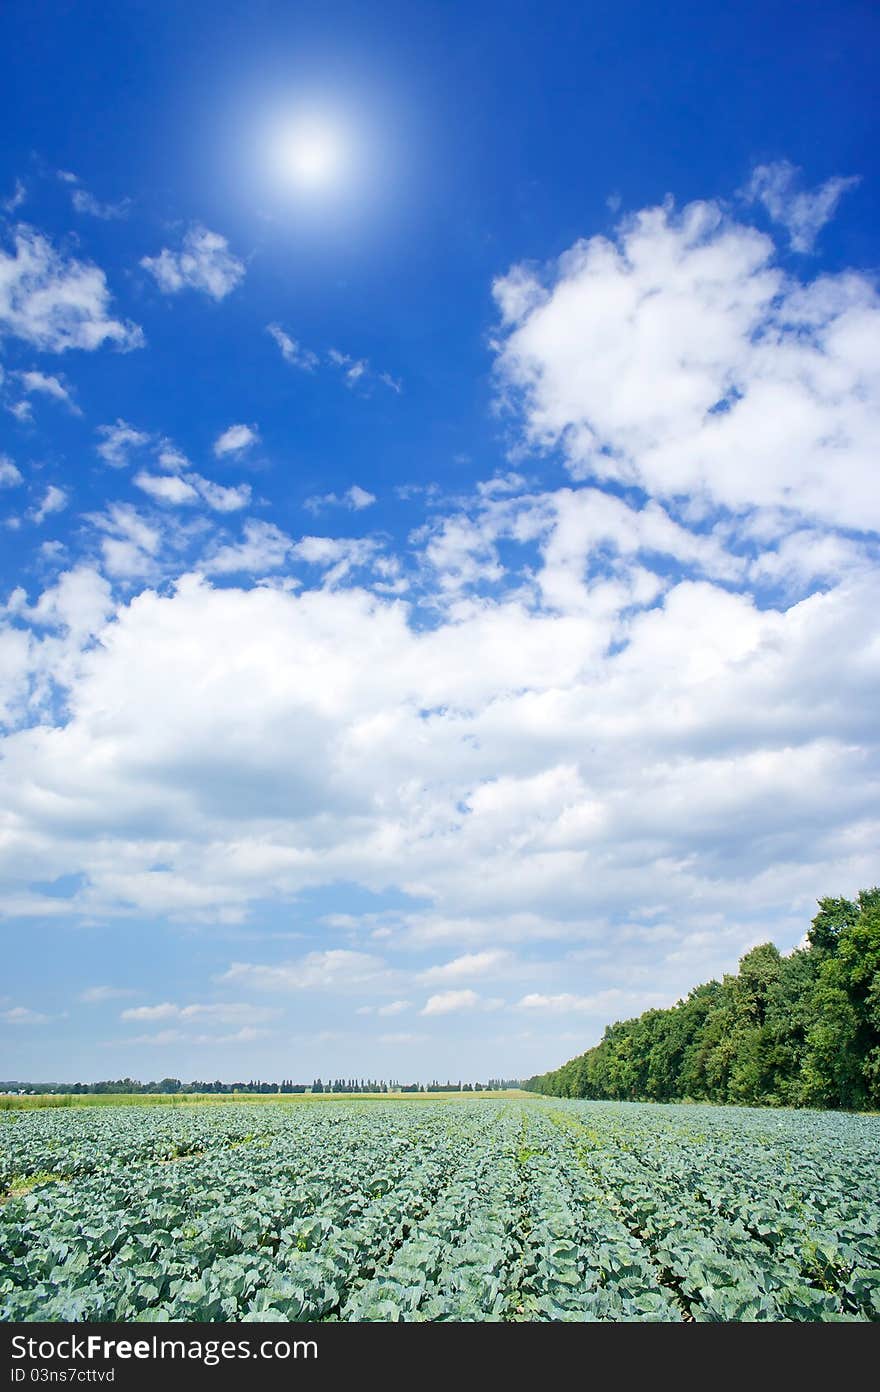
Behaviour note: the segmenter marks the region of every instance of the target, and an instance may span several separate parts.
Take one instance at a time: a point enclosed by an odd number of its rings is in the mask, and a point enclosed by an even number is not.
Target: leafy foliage
[[[685,1000],[669,1010],[650,1010],[637,1019],[610,1025],[599,1045],[551,1072],[528,1080],[526,1089],[554,1096],[669,1101],[681,1098],[755,1105],[861,1109],[880,1108],[880,888],[861,892],[856,901],[823,899],[808,935],[808,945],[784,958],[770,942],[754,948],[741,959],[738,975],[696,987]]]
[[[12,1114],[0,1129],[0,1320],[183,1321],[488,1321],[872,1320],[880,1318],[880,1117],[688,1106],[484,1098],[451,1103],[342,1102],[302,1107],[244,1104],[211,1107],[73,1109]]]

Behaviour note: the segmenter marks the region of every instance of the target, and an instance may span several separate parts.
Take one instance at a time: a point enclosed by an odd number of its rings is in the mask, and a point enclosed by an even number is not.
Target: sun
[[[328,124],[316,122],[302,122],[287,128],[279,136],[276,143],[275,164],[282,178],[304,189],[318,189],[338,183],[344,169],[346,152],[345,144],[340,131]]]

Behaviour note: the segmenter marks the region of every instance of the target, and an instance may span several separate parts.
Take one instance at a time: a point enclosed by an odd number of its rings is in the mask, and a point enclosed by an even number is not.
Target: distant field
[[[0,1116],[0,1315],[1,1320],[686,1321],[866,1321],[880,1318],[880,1117],[862,1115],[560,1100],[524,1095],[432,1095],[199,1099],[227,1105],[112,1105],[11,1110]]]
[[[480,1093],[466,1092],[414,1093],[395,1092],[381,1093],[275,1093],[261,1094],[245,1093],[219,1094],[188,1093],[170,1094],[46,1094],[35,1096],[0,1096],[0,1111],[106,1106],[168,1106],[263,1104],[292,1104],[349,1101],[355,1100],[412,1101],[473,1100],[484,1097],[526,1097],[525,1091],[514,1089]]]

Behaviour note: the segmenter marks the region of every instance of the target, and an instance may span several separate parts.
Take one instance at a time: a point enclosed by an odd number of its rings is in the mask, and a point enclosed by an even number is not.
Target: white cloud
[[[76,212],[92,216],[102,220],[117,220],[124,219],[128,216],[131,205],[131,199],[123,199],[116,203],[108,202],[103,203],[98,200],[89,192],[82,188],[73,188],[71,195],[72,204]]]
[[[323,584],[330,587],[340,584],[349,574],[353,568],[367,565],[374,559],[378,544],[370,538],[336,538],[313,536],[306,536],[290,548],[291,557],[323,571]]]
[[[105,985],[98,985],[85,990],[80,994],[79,999],[84,1004],[100,1004],[125,998],[136,994],[133,988],[122,988]]]
[[[97,448],[97,452],[106,463],[116,468],[125,467],[129,461],[129,454],[133,451],[142,449],[151,443],[151,435],[137,429],[120,418],[112,425],[99,425],[96,432],[103,438]]]
[[[97,528],[105,534],[101,543],[104,567],[109,575],[118,579],[132,579],[149,575],[153,570],[160,543],[160,531],[142,518],[135,508],[126,504],[112,503],[102,513],[93,515],[90,519]]]
[[[314,371],[318,365],[319,360],[316,354],[305,348],[285,332],[279,324],[272,323],[267,326],[267,332],[276,343],[285,361],[290,365],[309,372]]]
[[[392,1017],[404,1012],[412,1008],[412,1003],[404,999],[398,999],[384,1005],[377,1007],[376,1014],[381,1017]]]
[[[297,960],[274,965],[234,963],[220,979],[266,991],[284,993],[319,990],[342,991],[361,989],[366,986],[383,987],[389,979],[388,970],[383,960],[373,955],[346,949],[332,949],[324,951],[314,951]]]
[[[17,377],[26,393],[45,395],[67,406],[73,414],[82,415],[80,409],[73,400],[69,389],[63,381],[58,377],[34,370],[18,372]]]
[[[165,1047],[183,1045],[204,1045],[212,1047],[227,1045],[239,1045],[253,1042],[265,1036],[267,1032],[250,1026],[244,1026],[235,1031],[223,1034],[200,1033],[194,1034],[175,1028],[162,1030],[155,1033],[125,1038],[125,1046],[141,1045]],[[109,1047],[118,1049],[120,1041],[109,1041]]]
[[[511,404],[522,409],[525,443],[537,449],[561,448],[572,477],[637,485],[658,499],[682,499],[743,513],[754,508],[782,508],[838,526],[860,529],[880,525],[880,495],[875,484],[875,455],[880,415],[880,302],[871,280],[854,272],[824,275],[802,285],[773,266],[773,243],[753,229],[724,217],[717,205],[696,202],[677,214],[669,207],[648,209],[625,223],[616,242],[596,236],[568,250],[544,281],[520,266],[496,284],[495,292],[510,324],[498,344],[498,379]]]
[[[214,511],[225,513],[239,511],[248,505],[251,499],[251,485],[225,486],[219,485],[196,473],[155,475],[142,471],[133,480],[134,484],[157,501],[173,505],[187,505],[202,501]]]
[[[428,1000],[420,1013],[425,1016],[437,1016],[456,1012],[473,1010],[482,1004],[481,997],[474,991],[470,989],[449,990],[432,995]]]
[[[258,575],[277,569],[284,565],[292,550],[292,542],[276,525],[251,518],[244,523],[244,538],[240,543],[218,547],[204,558],[200,565],[206,574],[227,574],[246,573]]]
[[[167,439],[161,439],[157,448],[156,458],[159,466],[170,472],[177,472],[190,468],[190,463],[186,455],[171,441]]]
[[[41,503],[28,514],[37,525],[42,524],[46,518],[65,509],[67,505],[69,496],[66,490],[55,485],[49,485],[46,490]]]
[[[861,180],[857,177],[834,177],[812,190],[797,191],[800,170],[788,161],[784,160],[755,167],[745,194],[746,198],[762,203],[773,221],[785,227],[789,234],[791,248],[798,252],[807,253],[812,252],[817,235],[834,214],[841,196],[858,185]]]
[[[419,980],[427,985],[469,980],[495,973],[507,963],[508,955],[504,950],[491,949],[480,952],[464,954],[448,962],[427,969],[419,975]]]
[[[179,1007],[168,1001],[157,1005],[133,1007],[122,1011],[120,1018],[129,1021],[153,1021],[176,1017],[179,1012]]]
[[[196,488],[176,474],[153,475],[141,470],[133,479],[135,485],[157,501],[175,505],[194,503],[198,501],[199,495]]]
[[[399,395],[402,391],[402,383],[386,371],[376,372],[367,359],[358,359],[335,348],[330,348],[325,358],[329,364],[341,372],[346,386],[350,388],[361,387],[369,394],[374,382],[378,381]]]
[[[23,476],[17,467],[9,457],[4,454],[0,454],[0,488],[16,487],[23,482]]]
[[[216,439],[213,447],[214,453],[218,458],[231,454],[238,454],[253,446],[260,439],[256,427],[243,424],[235,424],[230,426]]]
[[[140,264],[154,276],[161,291],[166,294],[173,294],[188,288],[206,293],[216,301],[220,301],[238,285],[245,275],[245,265],[230,252],[226,237],[195,224],[186,232],[179,252],[164,248],[156,257],[143,257]]]
[[[529,993],[517,1001],[517,1008],[533,1013],[552,1014],[584,1013],[596,1016],[604,1022],[609,1022],[613,1019],[629,1018],[653,1007],[667,1006],[672,1003],[664,993],[625,990],[620,988],[610,988],[588,996],[581,996],[566,992],[555,994]]]
[[[267,1022],[276,1018],[279,1013],[276,1009],[242,1002],[194,1003],[181,1006],[170,1001],[151,1006],[147,1005],[124,1009],[120,1015],[120,1019],[127,1022],[149,1022],[174,1019],[182,1023],[207,1021],[219,1024],[234,1025],[244,1022],[249,1025]]]
[[[324,495],[312,496],[305,501],[304,505],[307,510],[316,513],[326,507],[341,506],[353,511],[360,511],[370,506],[376,502],[376,496],[355,483],[341,495],[332,492]]]
[[[620,245],[585,243],[532,297],[501,344],[502,371],[529,439],[560,442],[575,477],[567,488],[541,488],[524,469],[446,504],[432,494],[428,522],[395,554],[388,538],[290,537],[273,524],[248,519],[239,534],[111,505],[98,520],[108,578],[142,575],[163,587],[111,586],[90,567],[33,600],[17,590],[0,612],[0,676],[3,911],[36,919],[170,920],[222,933],[270,904],[308,910],[308,891],[342,885],[401,898],[395,911],[323,917],[315,953],[279,962],[271,946],[243,949],[230,977],[244,993],[318,991],[381,1008],[409,998],[434,1015],[469,991],[478,1022],[497,981],[518,982],[510,1018],[533,1023],[544,1050],[555,1015],[599,1025],[731,968],[757,934],[794,944],[821,893],[851,893],[877,876],[879,591],[866,458],[876,447],[860,412],[872,410],[873,311],[863,313],[864,282],[851,282],[845,352],[821,305],[838,304],[844,281],[831,276],[796,290],[771,264],[768,239],[719,217],[657,211],[626,226]],[[811,445],[797,461],[744,427],[727,473],[701,404],[728,382],[731,419],[753,391],[785,381],[819,401]],[[586,451],[578,415],[600,416],[608,453]],[[69,902],[31,888],[70,873],[84,878]],[[518,361],[536,368],[531,385],[516,387],[507,353],[522,328]],[[696,483],[685,501],[672,471],[679,452]],[[334,932],[383,954],[332,948]],[[647,484],[658,496],[620,495],[619,482]],[[535,422],[545,405],[558,433],[543,437]],[[784,310],[801,328],[759,327]],[[199,488],[185,459],[170,474]],[[856,532],[833,524],[842,516],[861,518]],[[608,491],[594,475],[618,470]]]
[[[8,1009],[0,1010],[0,1022],[12,1025],[33,1025],[45,1023],[49,1017],[26,1007],[17,1006]]]
[[[21,338],[43,351],[62,352],[72,348],[94,350],[108,342],[124,350],[142,347],[144,340],[140,328],[132,323],[112,318],[109,313],[111,300],[104,273],[93,263],[80,261],[57,252],[46,238],[32,228],[20,226],[15,230],[15,254],[9,255],[0,248],[0,331]]]
[[[10,197],[3,201],[2,206],[3,210],[9,214],[14,212],[26,201],[27,195],[26,187],[20,179],[16,179],[13,193]]]
[[[206,504],[214,511],[225,513],[239,511],[250,504],[252,491],[248,483],[232,486],[223,486],[196,474],[189,474],[186,478],[196,489]]]

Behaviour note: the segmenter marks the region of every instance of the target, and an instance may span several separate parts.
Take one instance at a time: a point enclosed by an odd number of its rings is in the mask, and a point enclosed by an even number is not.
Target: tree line
[[[131,1095],[154,1094],[232,1094],[377,1093],[381,1094],[398,1092],[417,1093],[496,1091],[520,1087],[520,1080],[491,1078],[486,1082],[458,1082],[402,1083],[398,1080],[354,1079],[339,1078],[323,1082],[319,1077],[311,1083],[295,1083],[290,1079],[274,1082],[251,1080],[247,1082],[208,1082],[196,1080],[187,1083],[172,1077],[146,1083],[127,1077],[90,1083],[39,1083],[15,1081],[0,1081],[0,1093],[25,1093],[31,1095],[68,1095],[100,1094]]]
[[[740,960],[738,973],[698,986],[671,1009],[650,1009],[637,1018],[609,1025],[599,1044],[555,1070],[529,1079],[522,1086],[534,1092],[576,1098],[668,1101],[693,1100],[752,1105],[855,1109],[880,1109],[880,889],[875,887],[854,899],[824,898],[812,922],[805,945],[784,956],[769,942],[753,948]]]

